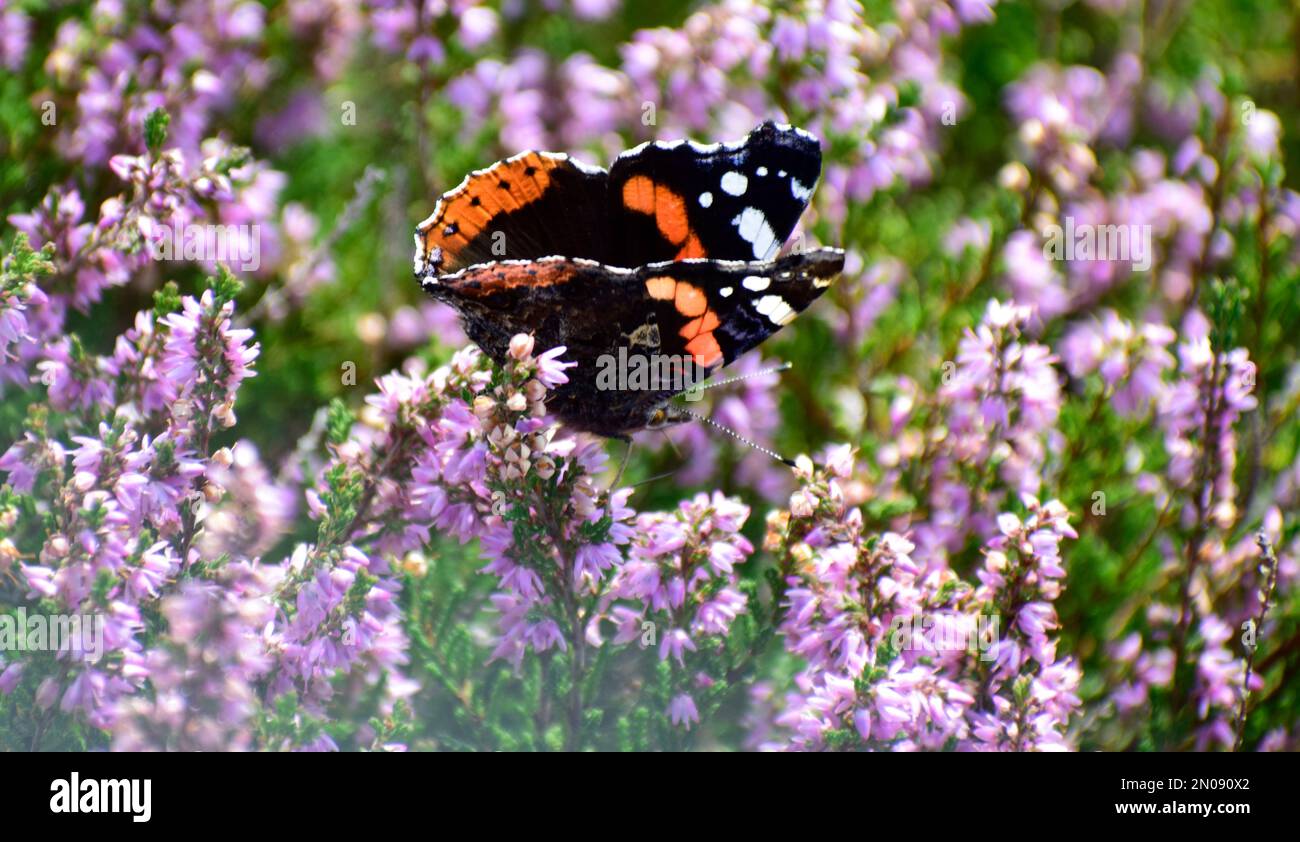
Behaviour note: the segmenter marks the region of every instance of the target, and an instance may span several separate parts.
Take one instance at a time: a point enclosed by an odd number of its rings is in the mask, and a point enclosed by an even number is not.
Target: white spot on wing
[[[782,326],[789,323],[795,316],[795,312],[780,295],[768,295],[762,297],[756,302],[755,307],[760,314],[765,315],[775,324]]]
[[[768,288],[770,284],[769,278],[761,276],[746,276],[742,282],[742,286],[746,289],[755,292],[760,292]]]
[[[713,201],[713,194],[707,191],[700,194],[699,199],[699,203],[702,207],[707,208],[711,206]]]
[[[724,287],[719,290],[719,294],[724,298],[730,297],[734,291],[732,287],[728,286],[729,287]]]
[[[739,196],[744,194],[747,188],[747,177],[741,173],[736,171],[729,171],[721,177],[721,187],[724,192],[734,196]]]
[[[756,170],[756,174],[761,177],[767,175],[768,171],[767,167],[763,166],[759,166]]]
[[[804,202],[808,201],[812,193],[812,189],[803,185],[797,178],[791,177],[791,191],[793,196],[797,199]]]
[[[766,260],[771,258],[779,248],[773,231],[760,210],[752,207],[747,207],[731,222],[738,227],[739,237],[752,244],[754,257],[760,260]]]

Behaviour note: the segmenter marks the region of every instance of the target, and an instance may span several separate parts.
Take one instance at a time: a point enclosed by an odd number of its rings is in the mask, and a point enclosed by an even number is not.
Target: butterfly
[[[578,363],[547,397],[547,409],[570,427],[615,439],[693,419],[693,415],[670,400],[764,341],[817,299],[843,270],[844,251],[830,247],[778,256],[812,196],[821,168],[820,141],[802,129],[766,121],[737,143],[703,144],[688,140],[648,142],[619,155],[607,171],[558,153],[527,151],[472,173],[439,199],[432,214],[416,228],[414,272],[424,291],[458,311],[467,334],[491,359],[503,364],[513,335],[533,334],[538,348],[566,347],[564,359]],[[643,376],[628,376],[628,366],[638,366]]]

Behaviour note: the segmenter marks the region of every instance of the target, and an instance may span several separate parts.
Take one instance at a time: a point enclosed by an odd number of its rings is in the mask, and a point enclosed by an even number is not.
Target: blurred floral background
[[[91,662],[73,647],[0,648],[0,746],[6,749],[400,749],[1287,750],[1300,746],[1300,363],[1300,205],[1294,162],[1300,149],[1300,6],[1284,0],[1178,0],[631,3],[627,0],[263,0],[0,2],[0,612],[102,617],[103,656]],[[451,312],[423,297],[410,273],[413,227],[466,172],[528,148],[566,151],[597,165],[647,138],[735,139],[767,117],[797,124],[823,139],[824,175],[794,241],[848,249],[845,277],[794,324],[733,368],[745,374],[788,360],[794,368],[707,392],[712,418],[799,461],[794,471],[699,424],[639,438],[621,490],[607,491],[624,448],[557,429],[544,415],[545,389],[565,380],[564,352],[516,341],[510,367],[496,368],[469,346]],[[1150,260],[1055,259],[1044,246],[1058,226],[1130,226],[1151,236]],[[175,231],[224,229],[252,232],[256,260],[211,259],[213,248],[158,250]]]

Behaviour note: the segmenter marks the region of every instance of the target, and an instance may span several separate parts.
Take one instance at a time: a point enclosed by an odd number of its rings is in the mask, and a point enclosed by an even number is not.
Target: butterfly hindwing
[[[640,271],[607,266],[588,260],[551,258],[534,261],[510,261],[480,265],[450,276],[433,276],[423,279],[424,288],[436,298],[452,305],[461,315],[467,335],[499,364],[507,364],[510,339],[518,333],[531,334],[539,348],[565,347],[563,358],[579,362],[566,372],[568,382],[555,388],[548,397],[547,409],[573,426],[605,436],[620,436],[643,425],[650,412],[682,388],[629,383],[625,375],[634,358],[659,355],[659,335],[654,308]]]
[[[692,260],[654,264],[630,270],[567,258],[489,263],[453,275],[425,279],[425,290],[454,306],[462,315],[468,336],[499,363],[506,363],[510,338],[520,333],[532,334],[540,348],[566,347],[564,358],[580,362],[566,373],[570,381],[554,390],[547,404],[560,418],[602,435],[619,435],[642,426],[649,412],[770,337],[822,294],[843,267],[843,251],[823,249],[764,262]],[[660,378],[640,385],[628,379],[627,368],[638,365],[651,366]],[[611,366],[622,368],[611,383],[607,376]]]
[[[728,365],[778,331],[821,295],[843,268],[844,252],[834,249],[821,249],[763,262],[692,261],[643,267],[649,308],[655,313],[661,339],[659,346],[662,354],[689,356],[695,364],[709,370]]]
[[[621,155],[610,169],[609,188],[615,240],[618,244],[619,265],[638,266],[659,261],[697,258],[750,261],[772,259],[786,241],[807,205],[821,170],[820,142],[802,130],[766,122],[739,143],[703,145],[692,141],[651,142]]]

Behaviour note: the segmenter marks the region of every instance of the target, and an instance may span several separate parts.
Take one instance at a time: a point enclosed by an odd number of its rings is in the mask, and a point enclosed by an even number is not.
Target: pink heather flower
[[[550,389],[568,382],[568,377],[564,374],[565,370],[576,366],[578,362],[565,362],[558,358],[568,350],[563,345],[537,356],[538,371],[537,379],[545,386]]]
[[[983,253],[989,246],[991,235],[991,227],[989,222],[985,220],[977,220],[965,217],[956,222],[950,230],[944,240],[943,247],[946,253],[955,258],[959,258],[969,249],[978,254]]]
[[[664,660],[671,656],[676,659],[679,665],[682,665],[685,651],[696,651],[697,647],[685,630],[679,629],[669,629],[662,637],[659,650],[659,659]]]
[[[498,28],[498,21],[496,12],[491,9],[480,6],[474,6],[465,10],[460,17],[459,38],[460,42],[466,49],[475,50],[494,37]]]
[[[11,71],[18,71],[23,65],[29,44],[30,32],[30,22],[23,10],[16,8],[9,8],[7,3],[0,7],[0,65]]]
[[[700,717],[694,701],[690,695],[682,693],[672,699],[668,711],[672,724],[677,725],[683,725],[688,731],[692,724],[700,723]]]
[[[581,19],[590,21],[605,19],[614,13],[620,6],[622,0],[572,0],[573,9],[576,16]]]
[[[1162,398],[1166,388],[1164,373],[1173,368],[1175,360],[1166,348],[1174,341],[1175,333],[1165,325],[1146,323],[1137,328],[1122,319],[1112,310],[1102,312],[1100,321],[1078,324],[1067,333],[1060,346],[1062,359],[1071,376],[1082,377],[1095,371],[1099,373],[1104,384],[1113,390],[1112,404],[1119,414],[1130,417],[1143,413]]]
[[[768,547],[800,559],[787,581],[781,630],[788,650],[807,665],[777,722],[786,728],[789,748],[825,748],[829,733],[850,727],[862,743],[848,746],[882,749],[1053,750],[1065,747],[1064,728],[1081,703],[1075,692],[1079,671],[1071,661],[1056,661],[1054,640],[1049,635],[1058,625],[1053,603],[1065,573],[1059,547],[1060,539],[1075,535],[1063,505],[1023,496],[1026,513],[1001,512],[995,518],[977,588],[961,583],[946,569],[928,573],[911,558],[917,547],[899,534],[863,535],[861,512],[845,504],[839,473],[805,468],[803,480],[808,513],[769,520]],[[967,639],[981,628],[990,610],[1004,622],[975,649]],[[1033,698],[1012,700],[1006,689],[1011,680],[1027,682]],[[775,527],[800,538],[790,545]],[[990,316],[993,323],[1009,314],[1001,311]]]

